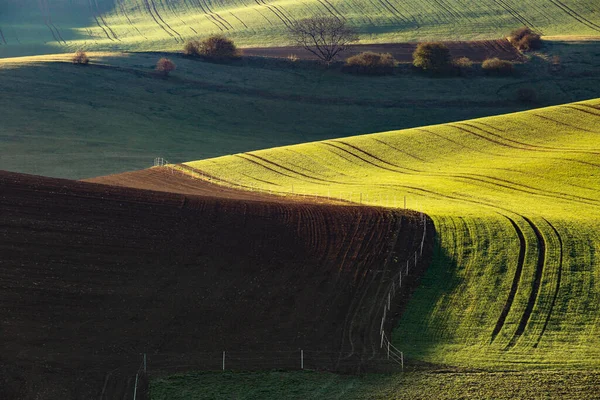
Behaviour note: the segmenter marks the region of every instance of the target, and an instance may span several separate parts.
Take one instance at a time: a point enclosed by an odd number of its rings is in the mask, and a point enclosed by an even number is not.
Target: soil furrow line
[[[221,21],[217,19],[206,11],[201,1],[199,0],[194,0],[195,4],[199,7],[204,14],[207,20],[208,20],[212,23],[218,28],[222,31],[225,30],[222,28],[226,28],[224,29],[227,30],[227,28]]]
[[[242,20],[231,12],[229,12],[230,15],[237,20],[246,28],[248,28],[248,26],[242,21],[244,20]]]
[[[517,292],[523,269],[526,251],[526,240],[522,231],[515,221],[507,216],[504,216],[509,220],[516,232],[520,243],[519,255],[514,277],[509,294],[502,311],[492,332],[490,344],[494,342],[495,339],[501,330],[509,313],[515,298]]]
[[[205,0],[199,0],[203,2],[206,8],[211,14],[215,16],[223,22],[227,30],[229,30],[229,28],[234,29],[234,27],[225,19],[218,13],[212,11],[207,1]],[[228,24],[228,28],[227,26]]]
[[[104,25],[116,40],[120,41],[119,37],[118,37],[112,29],[106,22],[104,19],[100,10],[100,8],[98,5],[98,0],[94,0],[96,6],[97,14]]]
[[[98,19],[94,10],[92,0],[88,0],[88,4],[89,6],[90,12],[96,23],[99,28],[104,32],[106,36],[109,40],[114,41],[114,40],[109,34],[107,30],[102,25]]]
[[[600,26],[594,23],[583,16],[579,14],[565,4],[558,0],[549,0],[555,5],[560,8],[572,17],[581,23],[589,27],[591,29],[600,32]]]
[[[564,122],[553,119],[552,118],[537,114],[533,113],[530,114],[534,116],[557,124],[581,131],[597,134],[600,133],[600,131],[594,131],[575,126]]]
[[[264,7],[273,13],[285,26],[289,28],[289,23],[288,25],[287,21],[268,5],[267,4],[263,2],[262,3],[258,0],[255,0],[255,3],[260,7]]]
[[[527,305],[517,328],[511,340],[504,349],[509,349],[515,346],[518,340],[524,332],[530,319],[539,294],[545,261],[546,254],[546,243],[544,238],[538,227],[529,219],[523,216],[521,217],[530,225],[534,232],[537,239],[538,260],[533,282],[532,283],[531,291]]]
[[[184,40],[183,37],[164,20],[161,15],[158,11],[154,2],[154,0],[146,0],[149,1],[157,17],[163,24],[180,38],[181,42],[185,41]],[[176,41],[178,40],[175,37]]]
[[[551,304],[545,321],[541,332],[536,342],[533,347],[537,348],[546,330],[548,325],[559,294],[561,284],[563,263],[563,254],[564,250],[563,241],[558,231],[548,220],[544,219],[544,220],[551,228],[555,234],[559,242],[559,263],[557,280]]]
[[[177,36],[176,38],[173,33],[167,30],[159,21],[155,16],[152,11],[151,4],[150,6],[149,0],[143,0],[143,3],[147,10],[149,14],[157,25],[170,36],[173,37],[176,42],[178,42]]]

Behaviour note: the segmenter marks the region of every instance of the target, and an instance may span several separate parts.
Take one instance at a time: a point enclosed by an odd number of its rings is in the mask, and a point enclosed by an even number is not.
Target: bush
[[[452,62],[453,67],[454,67],[457,74],[460,75],[467,75],[473,71],[473,61],[466,57],[459,57],[461,58],[454,59]]]
[[[542,43],[540,35],[534,32],[528,27],[522,27],[510,33],[509,40],[517,49],[524,51],[528,51],[540,49],[542,47]]]
[[[369,75],[381,75],[392,74],[397,63],[393,56],[389,53],[384,53],[364,52],[348,58],[343,68],[346,72]]]
[[[534,89],[530,88],[520,88],[517,92],[517,99],[522,102],[527,103],[535,102],[537,95]]]
[[[162,75],[167,76],[173,71],[176,69],[176,65],[170,59],[166,58],[162,58],[157,62],[156,67],[157,72],[161,73]]]
[[[452,65],[451,63],[450,50],[442,43],[436,42],[434,43],[422,43],[417,46],[417,48],[413,54],[413,65],[418,68],[425,70],[425,71],[440,72],[448,71]]]
[[[486,74],[491,75],[495,75],[504,76],[511,75],[514,71],[514,66],[512,62],[506,60],[502,60],[498,58],[492,58],[490,59],[486,59],[482,64],[482,68]]]
[[[89,58],[86,53],[81,50],[79,50],[73,55],[72,60],[73,64],[84,65],[90,64],[89,63]]]
[[[184,44],[184,53],[188,55],[205,57],[210,59],[223,60],[235,58],[239,57],[239,52],[236,46],[232,40],[222,35],[213,35],[200,41],[189,41]]]

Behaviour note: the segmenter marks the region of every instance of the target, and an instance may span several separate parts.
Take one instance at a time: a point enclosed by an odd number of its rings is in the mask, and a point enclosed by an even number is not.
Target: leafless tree
[[[358,36],[355,30],[347,25],[344,20],[332,17],[326,17],[319,16],[296,21],[289,26],[289,33],[290,37],[298,46],[302,47],[310,52],[329,65],[341,51],[346,50],[351,43],[358,41]]]

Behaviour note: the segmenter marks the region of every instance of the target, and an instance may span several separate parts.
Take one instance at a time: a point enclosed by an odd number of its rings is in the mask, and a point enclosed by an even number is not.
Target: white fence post
[[[222,360],[222,368],[224,372],[225,370],[225,351],[223,351]]]
[[[139,377],[139,373],[136,373],[135,383],[134,390],[133,400],[136,400],[137,392],[138,381]]]
[[[143,368],[145,374],[147,371],[147,356],[145,352],[143,355]]]
[[[303,350],[301,350],[301,368],[303,371],[304,367],[304,357]]]

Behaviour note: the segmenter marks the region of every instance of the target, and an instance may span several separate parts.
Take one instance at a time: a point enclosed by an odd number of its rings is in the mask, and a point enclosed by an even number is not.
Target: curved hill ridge
[[[70,51],[78,48],[112,50],[164,50],[181,49],[184,40],[211,33],[224,33],[232,36],[242,45],[286,45],[285,28],[295,20],[316,15],[328,15],[345,19],[360,30],[363,40],[373,42],[388,42],[426,40],[460,40],[501,38],[511,29],[526,25],[549,35],[600,36],[600,9],[596,1],[584,0],[535,0],[526,2],[489,0],[467,2],[455,0],[448,2],[412,0],[407,1],[391,0],[366,1],[362,0],[314,0],[306,1],[288,0],[247,2],[240,0],[227,0],[219,2],[199,0],[24,0],[4,2],[0,5],[0,53],[29,54],[55,52],[59,49]]]
[[[394,343],[412,359],[434,363],[482,368],[597,367],[600,353],[600,288],[597,284],[600,274],[600,135],[600,99],[496,117],[284,147],[188,163],[189,167],[217,177],[233,186],[286,193],[308,193],[371,204],[402,208],[406,197],[407,207],[422,210],[434,220],[439,239],[434,262],[412,300],[393,337]]]

